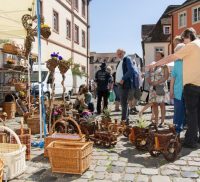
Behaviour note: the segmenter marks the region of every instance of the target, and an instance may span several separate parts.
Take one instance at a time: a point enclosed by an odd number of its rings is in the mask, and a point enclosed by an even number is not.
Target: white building
[[[41,9],[41,13],[44,17],[45,23],[51,27],[51,35],[47,41],[42,38],[41,44],[42,44],[41,48],[42,52],[41,58],[43,63],[49,59],[52,52],[57,52],[65,59],[72,58],[74,62],[79,64],[82,71],[88,74],[89,46],[89,25],[88,21],[89,19],[88,15],[89,9],[89,4],[90,0],[42,0],[40,5]],[[82,78],[74,77],[74,90],[76,91],[80,84],[86,83],[87,79],[86,77]],[[36,40],[33,44],[32,54],[37,56],[37,37]],[[23,45],[23,41],[16,40]]]
[[[116,72],[116,67],[120,59],[116,58],[116,53],[102,53],[90,52],[90,74],[89,79],[92,80],[95,78],[95,73],[100,69],[100,65],[104,62],[106,63],[106,65],[111,67],[112,69],[112,73],[115,72]],[[136,62],[138,68],[141,68],[143,64],[142,59],[136,54],[130,54],[132,55],[128,55]]]

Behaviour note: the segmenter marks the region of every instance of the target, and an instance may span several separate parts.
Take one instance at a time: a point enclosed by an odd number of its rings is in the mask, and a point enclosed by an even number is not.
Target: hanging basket
[[[47,67],[50,71],[54,71],[58,64],[57,59],[51,58],[53,59],[49,59],[46,63]]]
[[[26,83],[19,82],[14,84],[15,85],[15,89],[17,92],[26,90]]]
[[[70,67],[70,63],[64,60],[60,60],[62,61],[59,61],[58,67],[60,71],[61,74],[64,74],[68,71]]]
[[[14,45],[9,43],[5,43],[3,46],[3,52],[6,53],[12,54],[16,55],[18,52],[17,47]]]
[[[46,39],[48,39],[51,34],[51,32],[50,27],[41,27],[41,35]]]

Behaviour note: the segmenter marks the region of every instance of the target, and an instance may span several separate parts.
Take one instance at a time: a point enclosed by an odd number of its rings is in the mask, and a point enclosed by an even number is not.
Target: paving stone
[[[94,171],[94,170],[96,166],[97,165],[90,165],[89,169],[90,171]]]
[[[180,170],[180,166],[174,165],[168,165],[166,166],[165,167],[165,168],[173,170]]]
[[[84,179],[79,179],[75,180],[75,182],[88,182],[90,180]],[[65,181],[67,180],[63,181],[61,182],[67,182]],[[60,182],[59,180],[58,182]],[[57,181],[56,180],[56,182],[57,182]]]
[[[200,168],[200,162],[190,161],[188,161],[189,166],[199,166]]]
[[[90,179],[94,176],[94,171],[86,171],[81,177],[81,178]]]
[[[25,180],[23,180],[14,179],[14,180],[9,181],[11,182],[25,182]]]
[[[174,164],[186,166],[184,165],[187,165],[187,162],[184,160],[178,160],[174,162]]]
[[[117,181],[117,182],[121,180],[122,177],[121,174],[115,173],[111,173],[111,181]]]
[[[105,172],[96,172],[94,175],[94,179],[103,180],[105,177]]]
[[[194,161],[200,162],[200,158],[194,157],[196,158],[193,158]]]
[[[141,169],[142,174],[149,175],[157,175],[158,173],[158,169],[144,168]]]
[[[107,167],[102,166],[98,166],[95,168],[95,172],[105,172],[107,168]]]
[[[121,157],[120,156],[119,161],[126,162],[127,164],[128,160],[127,158],[123,158]]]
[[[102,166],[107,166],[111,164],[111,160],[98,160],[97,165]]]
[[[108,156],[101,155],[99,156],[94,156],[91,158],[98,160],[104,160],[108,159]]]
[[[195,182],[191,179],[187,178],[173,178],[172,181],[175,182]]]
[[[199,174],[198,176],[197,172],[185,171],[183,172],[181,172],[181,176],[185,178],[199,178]]]
[[[180,176],[180,172],[176,170],[166,169],[162,169],[161,172],[162,175],[167,176],[175,176],[179,177]]]
[[[128,164],[126,162],[118,161],[114,161],[112,164],[112,165],[117,166],[126,166]]]
[[[124,172],[124,168],[126,167],[116,166],[110,166],[112,167],[108,168],[107,172],[108,170],[108,172],[117,173],[123,173]]]
[[[36,167],[28,166],[25,172],[25,173],[30,174],[32,174],[40,170],[40,169]]]
[[[195,172],[198,171],[198,167],[188,166],[182,166],[181,169],[183,171],[191,171]]]
[[[133,174],[125,174],[123,178],[123,181],[134,181],[135,177],[135,175]]]
[[[170,182],[170,178],[168,176],[164,176],[156,175],[157,176],[152,176],[151,179],[152,182]]]
[[[113,161],[117,161],[119,158],[120,157],[115,155],[113,156],[109,156],[109,160]]]
[[[135,163],[127,163],[127,166],[130,167],[145,167],[143,165]]]
[[[47,182],[45,181],[51,182],[55,182],[57,179],[57,177],[53,176],[45,176],[45,177],[39,180],[39,182]]]
[[[133,167],[126,167],[125,170],[126,173],[134,173],[132,174],[139,173],[141,170],[141,168]]]
[[[200,179],[197,179],[196,182],[200,182]]]
[[[136,177],[136,182],[148,182],[149,181],[149,177],[144,175],[140,175]]]

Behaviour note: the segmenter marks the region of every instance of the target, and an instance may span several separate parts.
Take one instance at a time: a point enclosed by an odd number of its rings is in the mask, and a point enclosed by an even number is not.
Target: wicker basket
[[[15,129],[15,131],[19,138],[22,144],[26,145],[26,160],[30,160],[31,148],[31,129],[29,128],[22,128],[20,129]],[[17,143],[17,142],[13,136],[11,138],[11,143]]]
[[[4,180],[6,179],[8,180],[16,177],[24,172],[26,168],[25,158],[25,154],[26,146],[22,145],[21,144],[21,143],[18,136],[17,136],[15,132],[14,132],[10,129],[9,128],[4,126],[0,126],[0,129],[8,131],[10,134],[14,136],[17,142],[17,144],[1,143],[0,146],[0,157],[4,162],[7,167],[6,175],[4,175]]]
[[[51,34],[51,32],[50,27],[42,27],[41,30],[41,35],[46,39],[48,39]]]
[[[26,83],[19,82],[14,84],[15,85],[15,89],[17,92],[26,90]]]
[[[0,159],[0,182],[2,182],[3,178],[3,173],[4,163],[2,159]]]
[[[55,141],[51,143],[50,143],[47,148],[49,156],[49,159],[51,164],[52,172],[64,173],[77,174],[81,174],[86,171],[89,167],[90,166],[93,148],[93,143],[91,142],[75,142],[77,143],[71,142],[61,142]]]
[[[3,52],[6,53],[13,54],[17,54],[18,53],[17,48],[15,45],[9,43],[5,43],[3,46]]]
[[[47,148],[47,147],[51,142],[56,141],[65,141],[63,142],[71,141],[78,142],[82,141],[80,142],[85,142],[85,135],[83,135],[81,131],[79,126],[76,121],[69,117],[65,117],[67,118],[62,118],[58,120],[52,125],[52,129],[51,133],[52,133],[51,135],[45,138],[45,142],[44,157],[48,157]],[[61,133],[53,133],[55,126],[58,122],[62,122],[63,120],[66,124],[66,122],[71,122],[74,126],[75,124],[77,131],[78,129],[78,134]]]
[[[26,119],[28,127],[31,129],[31,133],[34,134],[39,134],[40,132],[40,119],[38,115],[33,115],[35,116],[30,116],[30,117]]]
[[[4,102],[3,105],[3,111],[7,113],[7,119],[14,119],[15,118],[16,110],[16,103],[14,102]]]

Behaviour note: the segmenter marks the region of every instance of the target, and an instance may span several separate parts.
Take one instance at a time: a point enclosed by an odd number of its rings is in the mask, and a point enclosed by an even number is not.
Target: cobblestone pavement
[[[143,152],[136,150],[134,146],[124,137],[120,137],[117,145],[113,148],[108,149],[98,148],[94,148],[92,163],[88,171],[87,171],[82,175],[75,175],[63,174],[51,173],[50,165],[48,159],[43,158],[43,149],[36,148],[32,148],[32,160],[27,162],[27,169],[25,173],[15,179],[11,180],[13,182],[35,181],[44,182],[67,182],[74,181],[81,182],[94,181],[98,182],[121,181],[151,182],[200,182],[200,148],[195,150],[185,149],[183,148],[178,158],[175,162],[171,163],[167,162],[161,154],[158,158],[151,157],[148,152]],[[167,117],[166,122],[172,122],[173,114],[173,109],[171,106],[167,106]],[[15,127],[17,122],[10,122],[7,124],[11,127]],[[150,117],[150,110],[144,115],[148,120]],[[119,113],[113,113],[113,117],[119,117]],[[137,116],[132,115],[131,118],[134,121]]]

